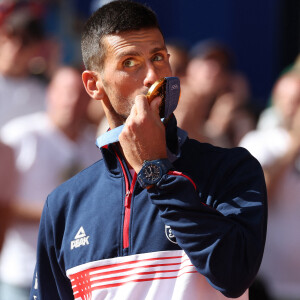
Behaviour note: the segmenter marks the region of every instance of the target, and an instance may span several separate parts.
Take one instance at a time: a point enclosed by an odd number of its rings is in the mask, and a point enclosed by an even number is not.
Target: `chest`
[[[105,183],[105,188],[88,189],[80,195],[78,201],[75,201],[71,208],[67,218],[60,252],[62,261],[66,270],[78,266],[86,264],[90,262],[99,261],[110,258],[150,252],[180,249],[172,233],[171,229],[164,224],[159,215],[159,210],[152,204],[150,199],[146,190],[139,189],[134,189],[129,201],[126,198],[126,185],[123,178],[114,178]]]

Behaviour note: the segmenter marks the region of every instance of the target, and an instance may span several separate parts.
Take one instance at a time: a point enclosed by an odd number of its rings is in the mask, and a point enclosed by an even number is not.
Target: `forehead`
[[[152,28],[148,29],[143,29],[135,31],[129,31],[123,32],[116,34],[107,35],[102,39],[102,43],[105,49],[105,54],[107,58],[110,57],[118,58],[131,53],[132,52],[136,52],[136,54],[147,54],[151,52],[156,49],[166,49],[165,43],[162,35],[160,31],[156,28]]]

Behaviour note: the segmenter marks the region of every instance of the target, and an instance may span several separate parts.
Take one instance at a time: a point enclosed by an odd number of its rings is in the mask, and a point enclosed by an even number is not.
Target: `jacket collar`
[[[166,132],[167,152],[169,160],[173,163],[175,161],[180,157],[181,153],[181,148],[183,144],[187,138],[187,133],[183,130],[177,127],[177,122],[173,113],[166,124]],[[111,173],[117,176],[120,174],[120,167],[116,155],[116,151],[121,158],[122,156],[116,142],[105,146],[101,147],[101,152],[107,168]]]

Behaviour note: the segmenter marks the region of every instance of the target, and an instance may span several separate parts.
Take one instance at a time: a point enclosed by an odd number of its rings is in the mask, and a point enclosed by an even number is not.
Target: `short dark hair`
[[[157,18],[154,12],[148,7],[139,3],[134,2],[127,0],[118,0],[109,3],[99,8],[88,20],[83,30],[81,46],[83,61],[86,69],[93,70],[101,70],[105,56],[105,50],[101,42],[101,40],[104,36],[121,32],[144,29],[145,28],[157,28],[161,31]]]
[[[25,3],[16,4],[5,6],[4,7],[2,14],[0,14],[0,26],[2,26],[7,35],[20,39],[23,45],[27,45],[38,42],[43,40],[44,36],[43,24],[42,20],[42,16],[37,14],[29,4]]]

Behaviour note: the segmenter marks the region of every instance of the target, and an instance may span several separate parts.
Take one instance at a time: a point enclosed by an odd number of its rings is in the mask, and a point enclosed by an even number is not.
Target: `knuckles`
[[[150,119],[148,114],[144,111],[142,111],[140,112],[134,116],[131,117],[127,119],[127,123],[126,121],[125,126],[126,127],[130,130],[134,130],[133,131],[137,130],[142,127],[146,126],[151,123],[151,119]]]
[[[151,131],[155,131],[158,124],[157,120],[154,119],[153,112],[149,109],[149,103],[143,103],[148,101],[146,96],[142,95],[138,95],[135,99],[135,103],[132,108],[131,113],[127,119],[124,127],[119,137],[120,141],[128,141],[133,139],[138,136],[143,135],[147,132]],[[161,126],[159,125],[158,127],[163,127],[163,124],[161,122]]]

